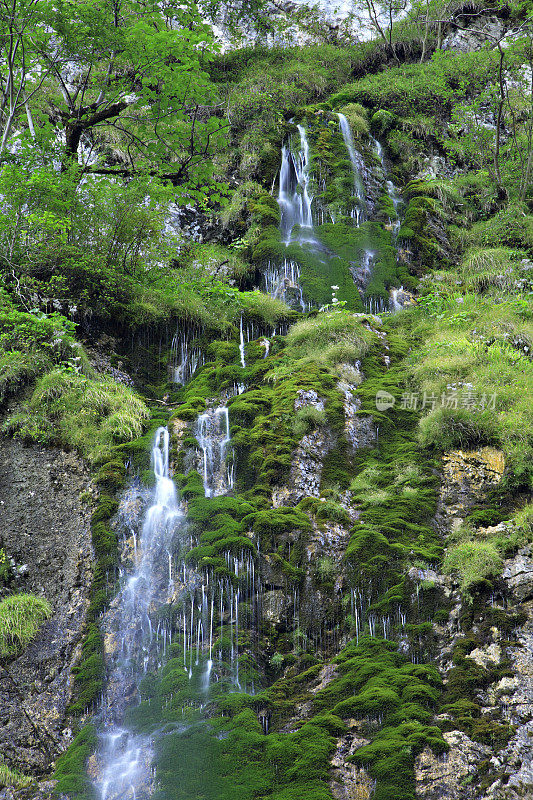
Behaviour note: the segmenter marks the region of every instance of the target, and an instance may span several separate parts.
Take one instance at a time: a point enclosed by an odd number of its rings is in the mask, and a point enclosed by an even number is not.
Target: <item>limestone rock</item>
[[[489,748],[472,741],[467,735],[459,731],[451,731],[443,735],[450,748],[447,754],[437,756],[427,747],[417,758],[415,764],[415,776],[417,797],[429,800],[477,800],[479,796],[477,787],[470,782],[477,771],[479,762],[490,757],[492,753]]]
[[[89,489],[89,475],[83,464],[74,454],[35,446],[25,448],[19,441],[6,439],[1,442],[0,475],[0,544],[17,564],[25,563],[29,567],[20,578],[20,590],[48,598],[54,615],[44,624],[35,640],[9,667],[13,681],[0,680],[0,707],[2,711],[2,723],[0,727],[0,750],[9,765],[25,774],[42,772],[49,767],[42,736],[55,755],[67,745],[62,732],[65,710],[71,698],[72,670],[80,654],[79,646],[84,628],[93,563],[90,526],[90,509],[79,497]]]
[[[502,575],[517,598],[522,602],[531,598],[533,591],[533,560],[530,554],[530,549],[529,547],[522,550],[513,558],[506,561]]]
[[[263,598],[262,615],[265,620],[273,624],[280,624],[282,620],[286,617],[290,603],[290,598],[288,598],[285,592],[281,590],[271,590],[264,593]]]
[[[368,743],[368,740],[351,733],[338,740],[336,749],[331,760],[332,772],[330,783],[331,792],[335,800],[370,800],[374,791],[375,783],[364,769],[347,762],[347,758],[352,755],[359,748]]]
[[[500,663],[501,659],[501,649],[500,645],[496,643],[492,643],[488,647],[481,649],[482,648],[477,648],[469,653],[469,658],[471,659],[480,666],[486,668],[490,665],[496,665]]]
[[[443,479],[439,504],[439,509],[436,520],[443,533],[460,524],[470,509],[484,499],[488,490],[500,482],[505,468],[505,460],[502,452],[492,447],[484,447],[477,450],[469,451],[457,450],[446,453],[443,457]]]
[[[469,52],[481,49],[487,45],[494,46],[502,37],[505,31],[505,27],[504,22],[494,15],[490,16],[483,15],[476,19],[467,27],[457,27],[443,40],[442,47],[443,50],[456,50],[462,52]]]

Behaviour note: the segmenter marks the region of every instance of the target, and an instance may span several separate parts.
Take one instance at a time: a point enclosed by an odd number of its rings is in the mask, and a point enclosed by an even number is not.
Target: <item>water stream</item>
[[[393,223],[393,236],[395,240],[401,225],[401,214],[404,204],[404,202],[399,193],[397,188],[393,182],[389,177],[389,173],[382,145],[377,139],[371,137],[376,154],[380,161],[385,178],[385,186],[392,201],[397,218]]]
[[[124,725],[124,714],[129,705],[137,703],[139,682],[149,667],[160,665],[167,636],[161,637],[154,632],[150,615],[153,605],[167,602],[172,583],[172,555],[183,519],[174,484],[169,475],[169,434],[167,428],[159,428],[155,434],[152,450],[152,463],[155,481],[142,522],[138,540],[133,536],[133,551],[134,565],[121,590],[111,605],[104,624],[105,637],[112,642],[113,658],[109,668],[107,690],[101,713],[100,749],[97,758],[101,765],[100,777],[94,782],[97,795],[102,800],[139,800],[150,796],[152,779],[151,764],[153,754],[150,739],[128,731]],[[134,489],[126,501],[137,504],[143,503],[141,493]]]
[[[354,195],[357,199],[357,203],[351,211],[352,216],[356,221],[357,227],[367,218],[368,210],[364,185],[361,175],[361,170],[363,163],[361,156],[356,149],[350,125],[345,115],[341,113],[338,113],[340,128],[349,156],[352,167],[354,179]]]
[[[220,406],[214,409],[209,409],[203,414],[199,416],[196,428],[196,437],[202,453],[202,469],[205,497],[213,497],[225,494],[233,488],[234,466],[232,452],[230,455],[230,431],[228,410],[226,406]]]
[[[322,245],[313,234],[313,198],[310,193],[310,150],[306,130],[302,125],[297,125],[299,136],[299,149],[293,150],[289,144],[283,146],[279,182],[278,202],[280,209],[280,228],[282,241],[286,246],[296,243],[315,250],[324,250]],[[291,257],[285,257],[281,265],[269,263],[265,273],[265,289],[270,295],[302,310],[307,310],[300,284],[300,267]]]

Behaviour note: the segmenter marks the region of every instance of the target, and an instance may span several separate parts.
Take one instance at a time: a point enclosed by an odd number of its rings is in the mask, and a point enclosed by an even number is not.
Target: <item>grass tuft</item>
[[[7,597],[0,601],[0,657],[16,655],[22,651],[35,637],[41,624],[52,615],[51,605],[45,599],[27,594],[16,594]]]

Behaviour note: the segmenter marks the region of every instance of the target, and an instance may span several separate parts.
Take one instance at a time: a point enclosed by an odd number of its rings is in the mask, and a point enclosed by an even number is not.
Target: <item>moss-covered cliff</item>
[[[400,800],[458,798],[515,800],[531,794],[531,640],[533,582],[531,488],[532,215],[531,200],[531,35],[527,4],[488,9],[431,4],[413,9],[380,41],[244,47],[210,57],[197,81],[209,82],[209,99],[192,114],[209,131],[222,119],[228,133],[205,146],[212,170],[178,179],[175,155],[171,182],[140,156],[124,156],[126,130],[93,138],[103,172],[136,170],[135,177],[88,180],[33,156],[4,164],[2,242],[18,242],[5,260],[0,313],[0,386],[7,467],[0,477],[5,528],[0,532],[0,606],[9,633],[0,638],[2,685],[0,797],[189,800]],[[23,591],[50,603],[34,621],[25,610]],[[14,610],[29,625],[26,640],[16,636]],[[153,110],[165,95],[150,86],[145,100]],[[14,180],[26,181],[26,202],[17,199]],[[37,121],[44,113],[44,99],[31,108]],[[172,205],[183,191],[187,207]]]

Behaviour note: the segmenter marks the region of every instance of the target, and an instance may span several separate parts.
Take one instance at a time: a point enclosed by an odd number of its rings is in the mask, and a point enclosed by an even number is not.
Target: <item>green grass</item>
[[[487,578],[495,578],[500,574],[503,564],[503,560],[496,547],[491,542],[470,540],[455,545],[448,549],[444,561],[444,569],[445,573],[457,572],[460,577],[460,586],[463,593],[468,592],[483,580]]]
[[[10,788],[21,789],[31,786],[34,781],[34,779],[28,776],[26,776],[11,768],[1,761],[0,762],[0,788],[6,787]]]
[[[76,449],[93,463],[106,460],[115,445],[138,438],[149,415],[148,407],[133,391],[110,378],[94,379],[63,369],[56,369],[43,376],[38,382],[30,399],[22,411],[14,415],[4,423],[4,429],[27,440],[36,441],[42,444],[57,442],[71,449]]]
[[[404,331],[411,330],[417,342],[408,359],[408,372],[411,382],[411,391],[419,391],[418,429],[420,443],[441,451],[458,447],[469,448],[489,443],[501,448],[506,458],[508,472],[513,473],[517,482],[529,482],[532,415],[529,400],[533,387],[533,368],[529,357],[533,340],[532,309],[526,294],[513,297],[501,292],[496,303],[492,297],[463,291],[459,282],[434,283],[422,298],[418,307],[404,312],[399,319],[392,319],[390,324]],[[484,270],[494,255],[489,252],[468,254],[462,269],[472,274],[478,265]],[[499,250],[494,258],[507,259],[507,252]],[[422,407],[425,392],[427,406]],[[449,402],[441,400],[443,396],[451,398]]]
[[[461,98],[482,90],[493,77],[496,64],[496,54],[489,51],[466,53],[459,53],[452,51],[437,51],[429,62],[422,64],[407,64],[390,68],[384,73],[369,75],[356,83],[347,85],[329,99],[337,107],[346,103],[358,103],[376,110],[381,109],[400,116],[410,116],[414,113],[431,114],[442,118]]]
[[[46,599],[27,594],[16,594],[7,596],[0,601],[0,657],[13,656],[22,652],[35,637],[42,623],[52,615],[52,608]]]
[[[364,324],[367,315],[358,315],[340,310],[338,311],[322,312],[318,316],[298,322],[291,327],[286,338],[286,348],[279,360],[279,366],[275,365],[266,375],[266,381],[277,380],[292,373],[297,369],[304,369],[313,364],[334,372],[339,364],[353,363],[364,356],[369,350],[374,339],[374,335]]]

